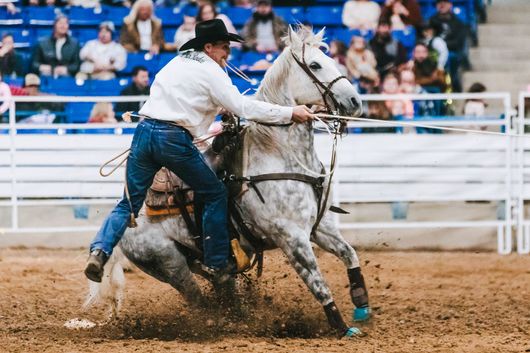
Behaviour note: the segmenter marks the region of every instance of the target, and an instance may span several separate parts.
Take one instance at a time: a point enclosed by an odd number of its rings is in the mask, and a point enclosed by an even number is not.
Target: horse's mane
[[[294,41],[291,37],[291,31],[288,35],[282,38],[286,48],[274,62],[272,66],[267,71],[260,85],[256,94],[256,99],[275,104],[293,106],[295,102],[282,85],[289,72],[292,60],[289,54],[291,50],[295,50],[294,46]],[[281,141],[275,137],[274,130],[264,125],[252,123],[249,128],[258,146],[265,151],[277,151],[281,150]],[[295,29],[293,34],[298,36],[303,45],[328,49],[327,44],[323,42],[323,31],[315,34],[310,27],[300,25]]]

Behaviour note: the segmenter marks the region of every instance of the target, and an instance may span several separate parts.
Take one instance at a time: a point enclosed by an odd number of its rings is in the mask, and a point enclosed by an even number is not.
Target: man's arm
[[[242,95],[232,83],[229,78],[219,71],[215,70],[213,75],[208,75],[209,79],[210,94],[215,103],[239,116],[252,120],[274,123],[286,123],[292,120],[296,122],[302,122],[313,119],[313,115],[308,108],[304,106],[288,107],[250,99],[249,97]]]

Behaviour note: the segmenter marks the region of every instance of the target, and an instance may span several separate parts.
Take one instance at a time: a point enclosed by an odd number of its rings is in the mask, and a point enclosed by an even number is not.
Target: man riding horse
[[[200,202],[203,210],[202,219],[204,262],[207,271],[220,281],[228,277],[234,268],[230,255],[229,235],[227,225],[227,193],[224,185],[217,177],[193,143],[193,139],[206,133],[221,108],[247,118],[272,123],[282,123],[292,121],[302,123],[315,118],[306,106],[287,107],[254,100],[240,94],[223,68],[230,53],[230,41],[242,42],[243,38],[236,34],[229,33],[221,20],[215,19],[197,24],[195,31],[196,37],[183,45],[178,56],[168,63],[164,75],[157,74],[151,87],[150,96],[139,112],[143,119],[136,128],[126,168],[126,188],[124,197],[108,216],[90,246],[90,253],[84,273],[92,281],[101,282],[104,266],[129,224],[136,218],[155,175],[161,167],[165,167],[174,173],[193,189],[196,202]]]

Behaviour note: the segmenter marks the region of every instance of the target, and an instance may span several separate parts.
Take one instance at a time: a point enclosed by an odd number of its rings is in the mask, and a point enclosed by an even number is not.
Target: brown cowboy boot
[[[101,282],[104,271],[104,266],[108,259],[108,256],[100,249],[96,249],[90,253],[84,273],[89,280],[96,282]]]

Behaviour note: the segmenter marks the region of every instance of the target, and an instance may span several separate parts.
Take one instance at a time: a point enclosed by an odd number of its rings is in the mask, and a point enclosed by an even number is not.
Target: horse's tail
[[[108,306],[109,310],[109,319],[117,316],[121,307],[125,283],[124,269],[121,263],[127,260],[118,246],[115,250],[104,267],[104,272],[101,283],[89,281],[89,292],[82,308],[85,310],[100,302]]]

